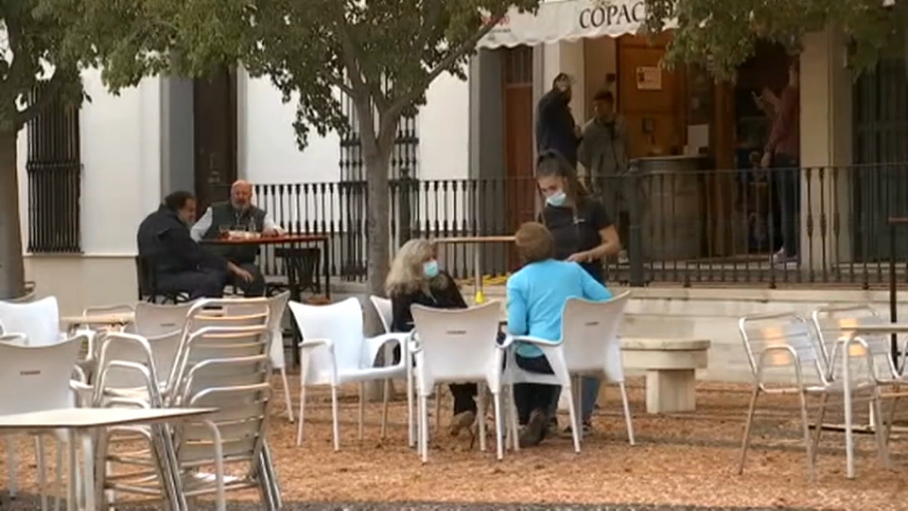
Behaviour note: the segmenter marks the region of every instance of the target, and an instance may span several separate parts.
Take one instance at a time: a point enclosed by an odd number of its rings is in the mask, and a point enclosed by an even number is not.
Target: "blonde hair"
[[[423,239],[414,239],[405,243],[399,250],[392,263],[385,285],[385,290],[388,296],[393,296],[407,294],[421,290],[425,292],[429,292],[430,287],[443,288],[447,286],[447,279],[437,277],[430,279],[425,276],[422,263],[435,257],[435,245],[430,241]]]

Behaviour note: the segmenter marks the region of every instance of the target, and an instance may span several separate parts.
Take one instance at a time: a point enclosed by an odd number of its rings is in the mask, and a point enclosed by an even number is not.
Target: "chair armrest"
[[[499,350],[500,349],[505,350],[511,347],[515,341],[515,337],[509,334],[507,334],[506,333],[504,341],[498,345]]]
[[[842,350],[842,359],[843,369],[850,359],[857,358],[863,358],[868,365],[868,371],[875,381],[879,380],[873,359],[873,355],[867,342],[860,336],[849,335],[841,337],[834,343],[829,365],[830,377],[840,350]],[[851,348],[854,345],[860,346],[863,353],[859,354],[853,354]]]
[[[386,346],[393,343],[400,346],[402,354],[406,351],[404,344],[408,342],[411,337],[411,333],[386,333],[378,336],[364,339],[364,352],[365,362],[368,366],[372,366],[378,355]],[[404,364],[404,358],[403,354],[397,365]],[[383,365],[388,366],[393,365],[386,359]]]
[[[540,346],[557,346],[561,344],[561,341],[554,341],[531,336],[509,336],[511,339],[510,343],[519,342]]]
[[[326,346],[329,350],[333,351],[334,348],[332,340],[325,338],[321,338],[317,339],[313,339],[303,340],[299,345],[300,350],[311,350],[316,348],[320,346]]]

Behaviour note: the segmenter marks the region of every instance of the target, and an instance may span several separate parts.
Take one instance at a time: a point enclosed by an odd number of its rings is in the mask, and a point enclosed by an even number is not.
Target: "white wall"
[[[420,109],[418,121],[420,179],[466,179],[469,175],[469,83],[445,72],[434,81],[427,92],[427,104]]]
[[[338,135],[332,132],[323,137],[314,132],[310,133],[308,146],[302,153],[297,147],[293,124],[296,112],[296,98],[286,104],[282,102],[281,94],[266,78],[246,78],[245,96],[239,117],[247,121],[240,128],[243,148],[240,166],[245,177],[255,183],[282,183],[331,182],[339,180],[341,155]],[[468,177],[469,91],[468,83],[445,73],[433,83],[427,93],[427,104],[421,108],[418,121],[420,179],[441,179],[464,178]]]
[[[135,235],[137,226],[146,215],[157,207],[160,199],[161,138],[160,133],[160,82],[157,77],[143,80],[138,87],[122,91],[120,97],[109,94],[101,81],[99,71],[90,70],[83,73],[84,85],[93,102],[84,104],[80,116],[81,157],[83,165],[81,212],[82,249],[85,255],[115,256],[136,254]],[[26,165],[27,157],[27,129],[19,134],[18,153],[20,200],[20,211],[23,227],[24,246],[27,246],[27,222],[28,210]]]
[[[297,145],[293,124],[295,120],[297,100],[293,98],[289,103],[283,103],[280,91],[266,78],[253,78],[246,76],[245,97],[240,103],[239,119],[246,119],[240,127],[244,150],[241,156],[240,167],[243,177],[257,183],[335,182],[340,178],[340,151],[338,134],[332,132],[323,137],[314,132],[310,133],[308,146],[302,153]]]

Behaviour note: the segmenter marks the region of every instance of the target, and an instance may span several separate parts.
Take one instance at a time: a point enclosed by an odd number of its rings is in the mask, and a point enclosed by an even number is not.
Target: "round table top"
[[[117,325],[123,325],[131,323],[135,321],[135,312],[118,312],[116,313],[104,313],[74,316],[61,317],[60,322],[69,325],[98,326]]]
[[[622,349],[627,350],[652,351],[687,351],[708,350],[711,345],[711,341],[707,339],[697,338],[640,338],[626,337],[622,339]]]

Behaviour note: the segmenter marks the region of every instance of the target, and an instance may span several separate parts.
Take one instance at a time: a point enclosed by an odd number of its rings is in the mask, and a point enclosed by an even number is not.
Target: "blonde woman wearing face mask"
[[[410,332],[414,326],[410,307],[414,304],[443,309],[467,308],[467,305],[451,275],[439,269],[435,245],[424,239],[415,239],[409,241],[402,246],[392,263],[385,287],[388,296],[392,302],[393,318],[391,328],[393,332]],[[454,398],[453,418],[449,430],[451,436],[458,436],[463,429],[470,431],[476,419],[477,407],[475,401],[477,386],[473,384],[450,384],[450,389]],[[399,350],[395,355],[399,360]]]

